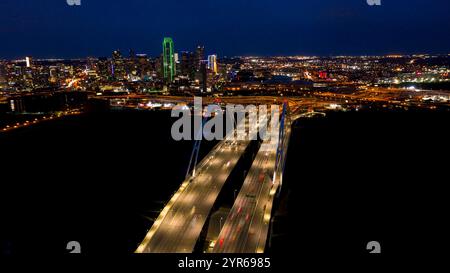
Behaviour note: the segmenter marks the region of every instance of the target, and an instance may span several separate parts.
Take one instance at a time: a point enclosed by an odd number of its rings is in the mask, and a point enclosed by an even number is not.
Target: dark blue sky
[[[154,56],[160,54],[163,35],[174,37],[176,51],[193,49],[197,43],[205,44],[208,52],[222,55],[277,55],[300,54],[315,55],[413,53],[450,53],[450,0],[382,0],[382,7],[367,6],[366,0],[160,0],[83,0],[81,7],[69,7],[64,0],[0,0],[0,58],[15,58],[31,55],[35,57],[60,57],[109,56],[112,50],[119,49],[126,53],[131,47],[137,52]]]

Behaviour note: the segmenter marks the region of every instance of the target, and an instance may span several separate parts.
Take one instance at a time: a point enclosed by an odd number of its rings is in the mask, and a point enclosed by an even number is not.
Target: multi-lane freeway
[[[138,253],[188,253],[193,251],[200,234],[214,203],[229,175],[244,152],[250,141],[234,141],[225,139],[218,144],[214,148],[198,165],[195,177],[192,177],[183,182],[181,186],[165,207],[157,219],[136,251]]]
[[[227,138],[217,145],[198,165],[195,176],[188,179],[184,182],[165,207],[136,251],[138,253],[188,253],[193,252],[201,232],[215,202],[225,182],[250,142],[249,140],[231,140]],[[268,130],[269,138],[262,143],[239,193],[218,237],[212,244],[209,252],[236,253],[253,253],[264,252],[270,223],[274,197],[281,182],[282,170],[282,164],[277,164],[277,152],[278,146],[287,151],[287,143],[280,140],[280,123],[271,123]],[[289,139],[290,133],[290,123],[288,122],[284,128],[286,133],[284,139]],[[241,127],[237,126],[233,133]],[[279,146],[280,142],[284,146]]]
[[[264,252],[271,216],[272,207],[274,196],[280,183],[280,179],[274,179],[277,151],[279,136],[279,130],[270,130],[271,134],[270,139],[263,142],[231,210],[216,241],[212,243],[213,247],[211,252],[220,253],[259,253]]]

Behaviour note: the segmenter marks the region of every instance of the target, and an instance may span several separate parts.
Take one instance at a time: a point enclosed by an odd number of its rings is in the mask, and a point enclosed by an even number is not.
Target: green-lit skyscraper
[[[172,82],[174,78],[176,69],[175,65],[174,48],[174,44],[172,38],[165,37],[163,41],[163,75],[166,82]]]

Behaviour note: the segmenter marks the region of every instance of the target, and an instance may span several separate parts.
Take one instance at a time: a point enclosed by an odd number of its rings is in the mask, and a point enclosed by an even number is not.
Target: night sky
[[[250,55],[292,55],[296,54],[315,55],[366,55],[401,53],[450,53],[450,0],[382,0],[382,7],[368,6],[365,0],[175,0],[82,0],[82,5],[78,7],[67,6],[66,0],[0,0],[0,58],[22,58],[28,54],[37,58],[68,58],[92,56],[110,56],[112,50],[119,49],[125,53],[131,48],[137,52],[157,56],[161,50],[161,41],[164,36],[174,37],[176,51],[193,50],[197,44],[204,44],[208,53],[216,53],[221,56]]]

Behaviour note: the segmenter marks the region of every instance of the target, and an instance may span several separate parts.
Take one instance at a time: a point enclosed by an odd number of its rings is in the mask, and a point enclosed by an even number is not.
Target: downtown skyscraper
[[[176,69],[174,49],[174,44],[172,38],[166,37],[165,37],[163,41],[163,66],[162,64],[163,74],[164,80],[169,83],[173,81],[175,74]]]
[[[208,58],[208,69],[212,72],[216,74],[218,73],[218,72],[217,55],[209,55]]]

